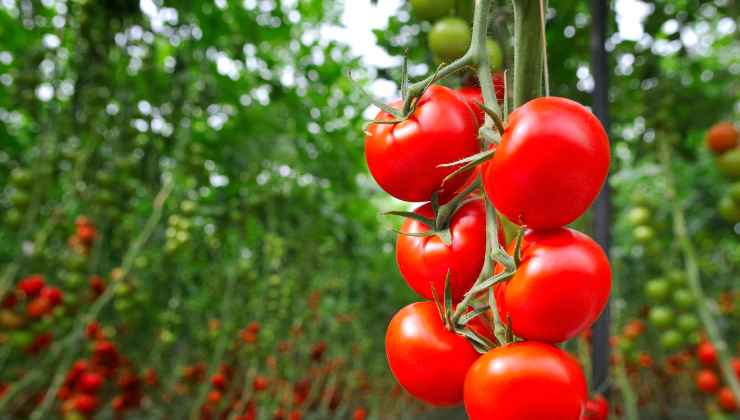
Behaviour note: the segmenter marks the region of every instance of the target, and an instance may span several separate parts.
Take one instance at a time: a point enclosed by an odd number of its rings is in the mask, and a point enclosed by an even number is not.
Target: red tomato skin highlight
[[[432,285],[441,300],[444,291],[445,279],[449,269],[451,293],[454,301],[459,301],[474,283],[480,273],[484,262],[486,233],[485,228],[485,210],[483,200],[476,199],[461,206],[452,217],[450,224],[452,240],[450,245],[445,244],[439,237],[417,237],[399,234],[397,238],[396,258],[399,269],[407,284],[420,296],[429,300],[433,299]],[[404,221],[400,231],[406,233],[422,233],[430,229],[422,223],[409,218]],[[433,218],[433,211],[429,203],[417,208],[416,213],[429,218]]]
[[[446,329],[433,302],[415,302],[403,308],[394,316],[389,325],[386,336],[386,353],[390,368],[397,381],[409,394],[422,401],[435,406],[454,406],[463,402],[463,385],[467,371],[479,356],[466,339]]]
[[[555,97],[545,97],[532,100],[510,114],[509,121],[493,159],[486,163],[483,171],[484,187],[496,208],[512,222],[532,228],[541,229],[561,227],[572,222],[584,213],[595,199],[606,179],[610,160],[610,148],[607,134],[598,119],[586,108],[571,100]]]
[[[464,100],[452,90],[442,86],[430,86],[420,99],[415,111],[407,120],[393,124],[371,124],[368,128],[365,143],[365,154],[369,170],[379,186],[389,194],[403,201],[416,202],[430,201],[433,193],[439,190],[441,195],[449,195],[468,180],[470,172],[457,176],[442,187],[442,180],[459,167],[438,167],[439,165],[454,162],[479,152],[480,147],[477,137],[478,126],[475,115]],[[384,121],[396,119],[391,115],[381,111],[375,119]]]
[[[566,228],[541,231],[528,230],[522,240],[520,266],[512,279],[496,287],[496,296],[501,319],[506,321],[510,317],[514,334],[525,339],[550,343],[559,343],[572,338],[593,324],[606,306],[611,288],[611,271],[607,256],[598,244],[583,233]]]
[[[566,352],[547,344],[535,342],[520,342],[502,347],[495,348],[479,358],[469,371],[465,381],[464,392],[465,408],[470,420],[579,420],[583,412],[587,398],[587,390],[586,381],[578,362]]]

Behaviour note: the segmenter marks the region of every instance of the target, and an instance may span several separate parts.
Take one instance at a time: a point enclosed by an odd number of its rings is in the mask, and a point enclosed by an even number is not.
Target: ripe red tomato
[[[391,371],[401,386],[414,397],[436,406],[450,406],[460,404],[463,398],[463,385],[467,371],[479,356],[466,339],[446,329],[433,302],[427,301],[414,303],[403,308],[394,316],[389,325],[386,336],[386,353]]]
[[[719,388],[720,384],[719,378],[717,376],[712,370],[706,369],[702,369],[696,374],[695,381],[698,389],[703,392],[710,394],[715,392]]]
[[[483,179],[486,192],[498,210],[513,222],[533,228],[552,228],[564,226],[582,215],[597,196],[607,176],[610,158],[610,148],[606,132],[597,118],[586,108],[571,100],[555,97],[545,97],[532,100],[511,113],[507,127],[493,159],[485,164]]]
[[[717,361],[717,352],[714,346],[710,342],[703,341],[698,345],[697,350],[697,358],[702,365],[709,367],[716,365]]]
[[[731,361],[731,365],[733,369],[738,380],[740,381],[740,358],[732,358]]]
[[[464,403],[470,420],[541,420],[545,419],[570,420],[579,420],[587,398],[586,382],[578,362],[572,356],[557,348],[543,343],[533,342],[521,342],[493,349],[478,359],[469,370],[464,384]]]
[[[707,133],[705,139],[707,147],[715,154],[721,154],[728,150],[732,149],[738,145],[738,131],[733,123],[729,122],[720,122],[711,127]]]
[[[734,412],[738,410],[738,404],[733,393],[729,387],[722,387],[717,393],[717,400],[722,410],[729,413]]]
[[[472,110],[473,110],[477,117],[479,125],[483,124],[485,120],[485,112],[476,104],[484,102],[480,86],[464,86],[456,90],[465,100]],[[505,96],[505,85],[502,73],[495,73],[493,76],[493,82],[498,104],[502,104]]]
[[[88,372],[82,374],[79,379],[77,386],[79,390],[85,393],[94,393],[99,390],[103,383],[103,378],[100,374],[93,372]]]
[[[263,376],[258,375],[254,378],[253,383],[253,389],[256,391],[263,391],[267,389],[269,385],[268,379]]]
[[[26,309],[27,315],[31,318],[39,318],[46,314],[50,312],[52,308],[52,304],[47,298],[43,297],[35,298],[28,303]]]
[[[607,303],[611,287],[611,271],[607,257],[599,245],[586,235],[571,229],[562,228],[546,231],[528,230],[523,237],[521,247],[521,263],[512,279],[496,288],[497,301],[502,321],[510,317],[513,331],[516,335],[525,339],[553,343],[561,342],[574,337],[593,323],[598,317]]]
[[[17,288],[22,291],[28,297],[34,297],[41,291],[45,284],[44,276],[39,275],[31,275],[23,279],[18,283]]]
[[[75,397],[73,404],[74,409],[79,412],[85,414],[90,414],[97,410],[99,403],[97,397],[87,394],[80,394]]]
[[[586,402],[585,409],[585,414],[582,420],[607,420],[609,413],[609,403],[603,395],[597,395],[591,399]]]
[[[421,97],[414,113],[405,121],[393,124],[371,124],[368,128],[365,145],[366,158],[370,172],[381,187],[391,195],[401,200],[414,202],[429,201],[433,193],[441,188],[443,179],[458,167],[438,167],[439,165],[454,162],[479,152],[479,146],[475,116],[463,99],[452,90],[441,86],[432,86]],[[441,194],[453,192],[467,180],[471,171],[448,181],[441,190]],[[392,115],[381,111],[375,119],[386,121],[395,119]]]
[[[409,286],[423,298],[432,299],[432,285],[441,299],[444,289],[446,276],[449,270],[451,293],[454,301],[459,301],[472,286],[480,273],[484,262],[486,241],[486,219],[483,200],[476,198],[460,207],[451,218],[450,227],[452,241],[448,246],[438,236],[418,237],[401,234],[397,236],[396,258],[400,272]],[[429,231],[429,227],[418,221],[406,218],[401,228],[402,233],[421,233]],[[417,208],[414,213],[430,218],[435,218],[430,203]]]

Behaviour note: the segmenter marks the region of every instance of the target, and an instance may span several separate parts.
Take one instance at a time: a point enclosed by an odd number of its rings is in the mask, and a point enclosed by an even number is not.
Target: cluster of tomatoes
[[[679,271],[672,271],[662,277],[658,277],[647,281],[644,287],[644,294],[651,305],[647,316],[651,325],[661,332],[659,339],[660,346],[666,351],[673,351],[684,345],[696,345],[700,339],[700,322],[696,315],[695,306],[697,302],[693,294],[687,286],[685,276]]]
[[[390,368],[400,385],[414,397],[437,407],[464,404],[470,419],[558,418],[562,419],[597,418],[604,410],[604,398],[591,401],[586,411],[587,383],[576,359],[554,345],[571,339],[592,325],[606,306],[611,287],[611,271],[605,252],[589,237],[565,226],[580,217],[595,199],[606,178],[610,159],[609,140],[600,122],[585,107],[567,99],[552,97],[534,99],[515,110],[509,117],[499,143],[491,145],[492,159],[461,169],[464,162],[482,151],[479,139],[480,116],[458,92],[433,84],[415,102],[409,114],[400,118],[382,110],[366,131],[365,152],[369,170],[380,187],[398,200],[424,203],[412,212],[392,212],[406,217],[396,243],[397,264],[405,281],[424,301],[405,306],[393,317],[387,329],[386,352]],[[505,251],[516,265],[513,270],[501,261],[491,270],[491,276],[506,276],[483,288],[488,241],[494,242],[486,227],[500,216],[523,228]],[[506,239],[500,230],[497,241]],[[500,213],[491,218],[493,207]],[[506,334],[496,333],[503,325]]]
[[[696,353],[697,360],[702,367],[695,375],[695,382],[698,389],[703,393],[709,395],[714,395],[717,403],[721,410],[727,413],[734,413],[738,411],[738,402],[729,387],[723,386],[722,385],[717,372],[718,358],[717,351],[711,343],[704,341],[697,346]],[[740,358],[733,358],[731,362],[736,376],[740,381]]]
[[[15,289],[3,297],[0,312],[0,343],[5,343],[14,348],[33,354],[43,351],[51,344],[53,337],[51,329],[54,310],[63,304],[64,293],[59,289],[47,284],[45,278],[41,275],[30,275],[20,280]]]
[[[22,224],[24,215],[28,209],[31,202],[31,193],[33,182],[33,176],[29,170],[19,167],[13,169],[10,174],[8,193],[7,199],[10,205],[4,215],[6,224],[12,228],[17,228]]]
[[[707,148],[716,155],[715,163],[717,168],[721,174],[733,182],[730,186],[728,190],[720,200],[718,206],[720,216],[728,222],[733,224],[740,223],[740,147],[738,131],[734,124],[730,122],[720,122],[711,127],[707,133],[705,139]]]

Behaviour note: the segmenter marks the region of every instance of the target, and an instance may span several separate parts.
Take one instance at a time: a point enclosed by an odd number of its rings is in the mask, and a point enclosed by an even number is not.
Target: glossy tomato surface
[[[521,342],[491,350],[476,361],[467,374],[464,387],[464,404],[470,420],[578,420],[583,412],[587,396],[586,382],[578,362],[572,356],[557,348],[543,343],[531,342]]]
[[[463,385],[467,371],[479,356],[466,339],[446,329],[433,302],[428,301],[410,304],[399,311],[390,322],[386,336],[386,352],[391,371],[401,386],[414,397],[435,406],[449,406],[461,404],[463,396]]]
[[[471,85],[458,88],[457,91],[466,101],[476,115],[479,125],[483,125],[485,118],[485,114],[482,108],[478,106],[478,103],[482,103],[484,102],[480,86]],[[503,103],[505,92],[505,86],[502,72],[493,74],[493,82],[497,100],[499,104]]]
[[[530,340],[557,343],[572,338],[595,322],[607,303],[611,287],[611,271],[607,257],[599,245],[586,235],[571,229],[561,228],[547,231],[528,230],[523,237],[521,251],[521,263],[512,279],[496,288],[497,301],[502,320],[510,318],[513,331],[517,336]]]
[[[420,237],[406,235],[402,233],[422,233],[430,230],[424,223],[406,218],[397,237],[396,256],[398,267],[407,284],[418,294],[427,299],[433,299],[432,286],[436,291],[438,296],[442,298],[447,273],[450,272],[450,286],[453,299],[458,302],[474,283],[480,273],[484,261],[486,240],[485,211],[483,199],[475,198],[460,207],[451,218],[450,227],[452,241],[448,246],[438,236]],[[416,213],[429,218],[435,218],[430,203],[417,208]]]
[[[442,194],[453,192],[465,182],[472,173],[468,172],[452,179],[441,189],[443,179],[457,168],[453,167],[437,167],[442,164],[454,162],[479,152],[480,148],[477,138],[477,124],[475,116],[465,101],[454,91],[442,86],[431,86],[421,98],[414,113],[405,121],[392,124],[373,124],[368,127],[365,145],[365,152],[369,170],[378,184],[391,195],[401,200],[415,202],[430,201],[432,194],[439,189]],[[386,121],[395,119],[392,115],[381,111],[375,119]]]
[[[483,175],[485,189],[496,208],[512,222],[534,228],[554,228],[563,226],[573,221],[584,213],[597,196],[607,176],[610,158],[610,147],[605,130],[596,117],[585,107],[571,100],[555,97],[544,97],[532,100],[511,113],[507,127],[493,159],[486,164]]]

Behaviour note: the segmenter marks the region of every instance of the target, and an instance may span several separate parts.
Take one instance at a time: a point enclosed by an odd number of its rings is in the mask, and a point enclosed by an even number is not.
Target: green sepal
[[[474,319],[478,316],[486,312],[490,308],[487,306],[480,306],[482,307],[475,308],[471,311],[465,313],[461,316],[457,322],[458,326],[465,326],[469,322]]]
[[[415,212],[401,211],[390,211],[382,214],[385,215],[394,216],[398,216],[412,219],[417,221],[425,225],[431,229],[435,229],[435,222],[434,220],[421,215]]]
[[[459,330],[458,333],[467,339],[478,353],[483,354],[487,353],[488,351],[497,346],[497,345],[486,338],[467,328],[461,330]]]

